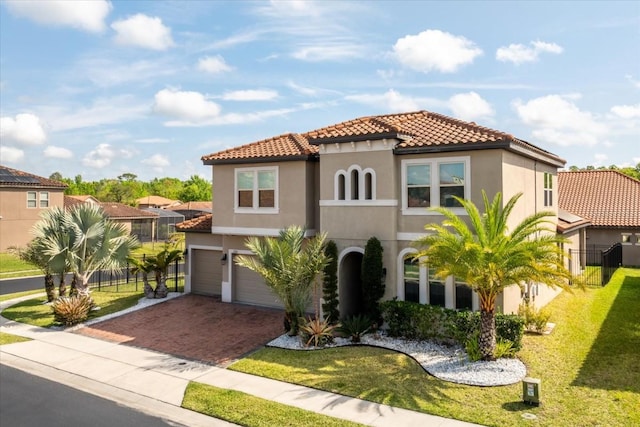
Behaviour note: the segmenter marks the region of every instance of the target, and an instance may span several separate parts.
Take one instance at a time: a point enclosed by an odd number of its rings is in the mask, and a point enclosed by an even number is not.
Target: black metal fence
[[[589,286],[605,286],[615,272],[622,264],[622,245],[618,243],[610,247],[604,246],[591,246],[581,250],[570,249],[570,253],[569,270],[573,277]]]
[[[106,270],[96,271],[89,279],[89,287],[100,290],[109,287],[117,292],[120,288],[126,286],[128,290],[133,287],[134,291],[142,290],[143,286],[142,273],[131,274],[131,267],[128,263],[126,267],[119,271],[111,270]],[[179,284],[183,284],[184,274],[185,270],[184,265],[184,260],[173,262],[168,270],[166,285],[171,290],[178,292]],[[153,280],[153,275],[149,273],[149,279]],[[147,255],[143,255],[139,258],[145,259]]]

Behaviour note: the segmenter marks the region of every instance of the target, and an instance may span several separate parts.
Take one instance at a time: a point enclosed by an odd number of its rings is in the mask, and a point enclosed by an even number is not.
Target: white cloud
[[[154,78],[170,76],[179,72],[179,68],[164,58],[160,58],[153,60],[144,60],[124,62],[120,62],[103,57],[91,57],[80,60],[74,70],[78,76],[86,77],[90,82],[99,87],[108,87],[120,85],[133,82],[140,82],[143,84],[150,84]]]
[[[82,165],[92,168],[101,169],[111,165],[112,161],[119,158],[127,159],[132,157],[134,155],[131,151],[124,149],[117,149],[109,144],[103,143],[96,146],[96,148],[87,153],[82,160]]]
[[[454,95],[449,99],[449,107],[453,113],[454,116],[460,119],[468,121],[473,121],[478,119],[490,117],[495,115],[495,112],[491,105],[478,94],[475,92],[470,92],[468,93],[462,93]]]
[[[462,36],[457,36],[438,30],[427,30],[415,35],[408,35],[397,40],[393,48],[394,54],[401,64],[414,70],[426,73],[433,71],[439,71],[443,73],[453,73],[463,66],[472,63],[475,58],[482,54],[482,50],[471,41]]]
[[[633,105],[621,105],[615,106],[611,108],[611,112],[624,119],[629,119],[640,118],[640,103]]]
[[[582,111],[569,99],[561,95],[550,95],[533,99],[525,103],[518,99],[512,103],[522,121],[533,128],[532,136],[543,141],[564,146],[575,145],[592,146],[602,142],[602,138],[609,132],[608,126],[598,121],[590,112]]]
[[[53,131],[61,131],[94,127],[103,125],[120,123],[135,120],[145,116],[149,113],[149,105],[138,103],[131,95],[122,95],[109,98],[100,98],[93,101],[93,104],[87,107],[77,108],[70,112],[71,108],[58,106],[42,108],[42,113]]]
[[[47,137],[43,127],[38,116],[28,113],[17,114],[14,118],[8,116],[0,118],[0,137],[5,141],[28,145],[38,145],[44,143]]]
[[[243,124],[259,122],[269,118],[283,116],[298,110],[293,108],[287,108],[283,109],[270,110],[248,113],[230,113],[214,117],[206,120],[195,122],[191,121],[177,120],[165,122],[165,126],[172,127],[191,127],[206,126],[229,125],[241,125]],[[313,108],[313,106],[304,106],[298,109],[308,109]]]
[[[90,32],[101,32],[106,28],[105,23],[105,19],[112,9],[111,3],[106,0],[77,0],[73,1],[55,0],[7,0],[4,3],[11,12],[18,16],[26,18],[40,24],[71,27]]]
[[[17,163],[21,161],[24,157],[24,151],[20,149],[3,145],[0,145],[0,161],[3,163]]]
[[[595,163],[594,166],[600,166],[604,165],[605,161],[607,161],[608,157],[606,154],[600,153],[596,153],[593,157]]]
[[[73,153],[71,150],[61,147],[52,146],[48,146],[44,151],[44,156],[50,158],[65,159],[69,159],[73,157]]]
[[[171,89],[163,89],[155,94],[154,112],[195,124],[209,120],[219,116],[221,109],[219,105],[209,100],[203,94],[193,91],[182,91]]]
[[[217,74],[232,71],[233,67],[229,66],[225,61],[223,57],[219,55],[211,57],[204,57],[199,59],[197,66],[198,70],[206,72],[212,74]]]
[[[640,82],[639,80],[635,80],[632,75],[626,75],[625,78],[634,86],[640,89]]]
[[[526,62],[532,62],[537,61],[541,53],[550,53],[559,54],[563,52],[563,48],[555,43],[550,43],[539,41],[530,42],[531,47],[520,44],[511,44],[506,47],[501,47],[496,50],[496,59],[503,62],[512,62],[517,65]]]
[[[346,43],[334,43],[333,45],[307,46],[298,48],[290,55],[295,59],[312,62],[343,60],[362,56],[363,52],[362,47],[354,44]]]
[[[368,94],[350,95],[345,97],[345,100],[352,101],[371,106],[376,106],[387,111],[394,112],[402,112],[418,110],[427,105],[442,105],[443,103],[439,101],[431,99],[420,99],[403,95],[392,89],[382,94]]]
[[[149,158],[141,160],[141,164],[142,163],[146,165],[151,166],[154,171],[159,173],[164,171],[164,168],[170,166],[170,162],[167,156],[162,154],[155,154]]]
[[[126,19],[113,22],[110,27],[117,33],[114,39],[117,44],[134,46],[161,51],[176,45],[171,36],[171,29],[163,24],[161,19],[157,17],[152,17],[142,14],[136,14]]]
[[[223,100],[240,101],[266,101],[276,99],[278,96],[278,92],[273,90],[239,90],[225,93],[222,97]]]

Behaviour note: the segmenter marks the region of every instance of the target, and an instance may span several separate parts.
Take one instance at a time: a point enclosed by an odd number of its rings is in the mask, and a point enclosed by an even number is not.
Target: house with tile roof
[[[582,218],[588,222],[584,229],[584,236],[580,246],[584,249],[604,250],[616,243],[622,243],[622,264],[626,266],[640,266],[640,181],[614,170],[586,170],[582,171],[559,172],[558,177],[558,189],[559,197],[558,202],[560,209]]]
[[[360,270],[365,244],[370,237],[376,236],[383,245],[386,290],[385,299],[395,298],[459,309],[479,309],[478,297],[464,284],[452,276],[443,281],[435,279],[428,265],[414,266],[412,241],[425,233],[423,225],[443,219],[427,207],[446,206],[462,214],[463,210],[452,196],[460,196],[482,205],[482,189],[491,197],[502,191],[505,201],[517,193],[524,193],[510,218],[514,225],[526,216],[541,210],[558,213],[557,172],[566,162],[556,155],[509,134],[427,111],[363,117],[300,134],[288,133],[203,156],[203,164],[211,165],[215,199],[211,217],[201,217],[179,225],[178,229],[186,232],[187,264],[186,291],[221,296],[222,300],[276,307],[280,305],[257,274],[234,263],[237,254],[250,254],[244,245],[247,236],[276,236],[281,229],[293,224],[304,225],[309,237],[323,230],[339,246],[338,269],[340,310],[343,316],[357,312],[360,299]],[[519,286],[512,286],[498,298],[499,311],[516,312],[523,295]],[[537,284],[529,284],[526,290],[541,306],[552,299],[557,292]]]
[[[181,204],[182,202],[178,200],[174,200],[166,198],[161,196],[153,195],[148,195],[140,198],[136,200],[137,207],[141,209],[148,208],[167,208]]]
[[[64,190],[68,187],[64,183],[0,165],[0,252],[4,252],[10,246],[25,247],[32,239],[31,230],[33,226],[40,218],[42,212],[55,206],[63,207]]]
[[[159,215],[154,212],[135,208],[125,204],[113,202],[101,202],[93,196],[87,195],[68,195],[64,197],[64,207],[70,209],[76,206],[84,203],[98,205],[102,208],[105,215],[110,220],[114,222],[123,224],[129,233],[136,236],[140,242],[149,242],[155,239],[157,232],[157,226]]]

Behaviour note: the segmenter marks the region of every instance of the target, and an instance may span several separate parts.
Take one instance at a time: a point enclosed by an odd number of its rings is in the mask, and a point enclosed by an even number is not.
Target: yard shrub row
[[[464,345],[466,341],[480,330],[480,312],[458,311],[437,306],[394,300],[381,303],[384,318],[387,324],[387,332],[390,336],[421,340],[431,340],[448,344],[457,343]],[[496,314],[496,338],[511,342],[515,351],[520,350],[524,331],[524,321],[520,316],[514,315]]]

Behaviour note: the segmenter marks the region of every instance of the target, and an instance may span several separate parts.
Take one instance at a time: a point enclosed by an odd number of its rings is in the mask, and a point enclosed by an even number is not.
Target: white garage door
[[[264,282],[261,276],[249,269],[234,264],[234,273],[233,282],[234,290],[234,301],[244,303],[263,306],[281,308],[283,307],[278,298],[271,291]]]
[[[192,271],[191,278],[191,292],[195,294],[206,295],[221,295],[222,269],[221,260],[222,252],[217,250],[211,250],[195,249],[190,252],[192,257],[191,264]]]

